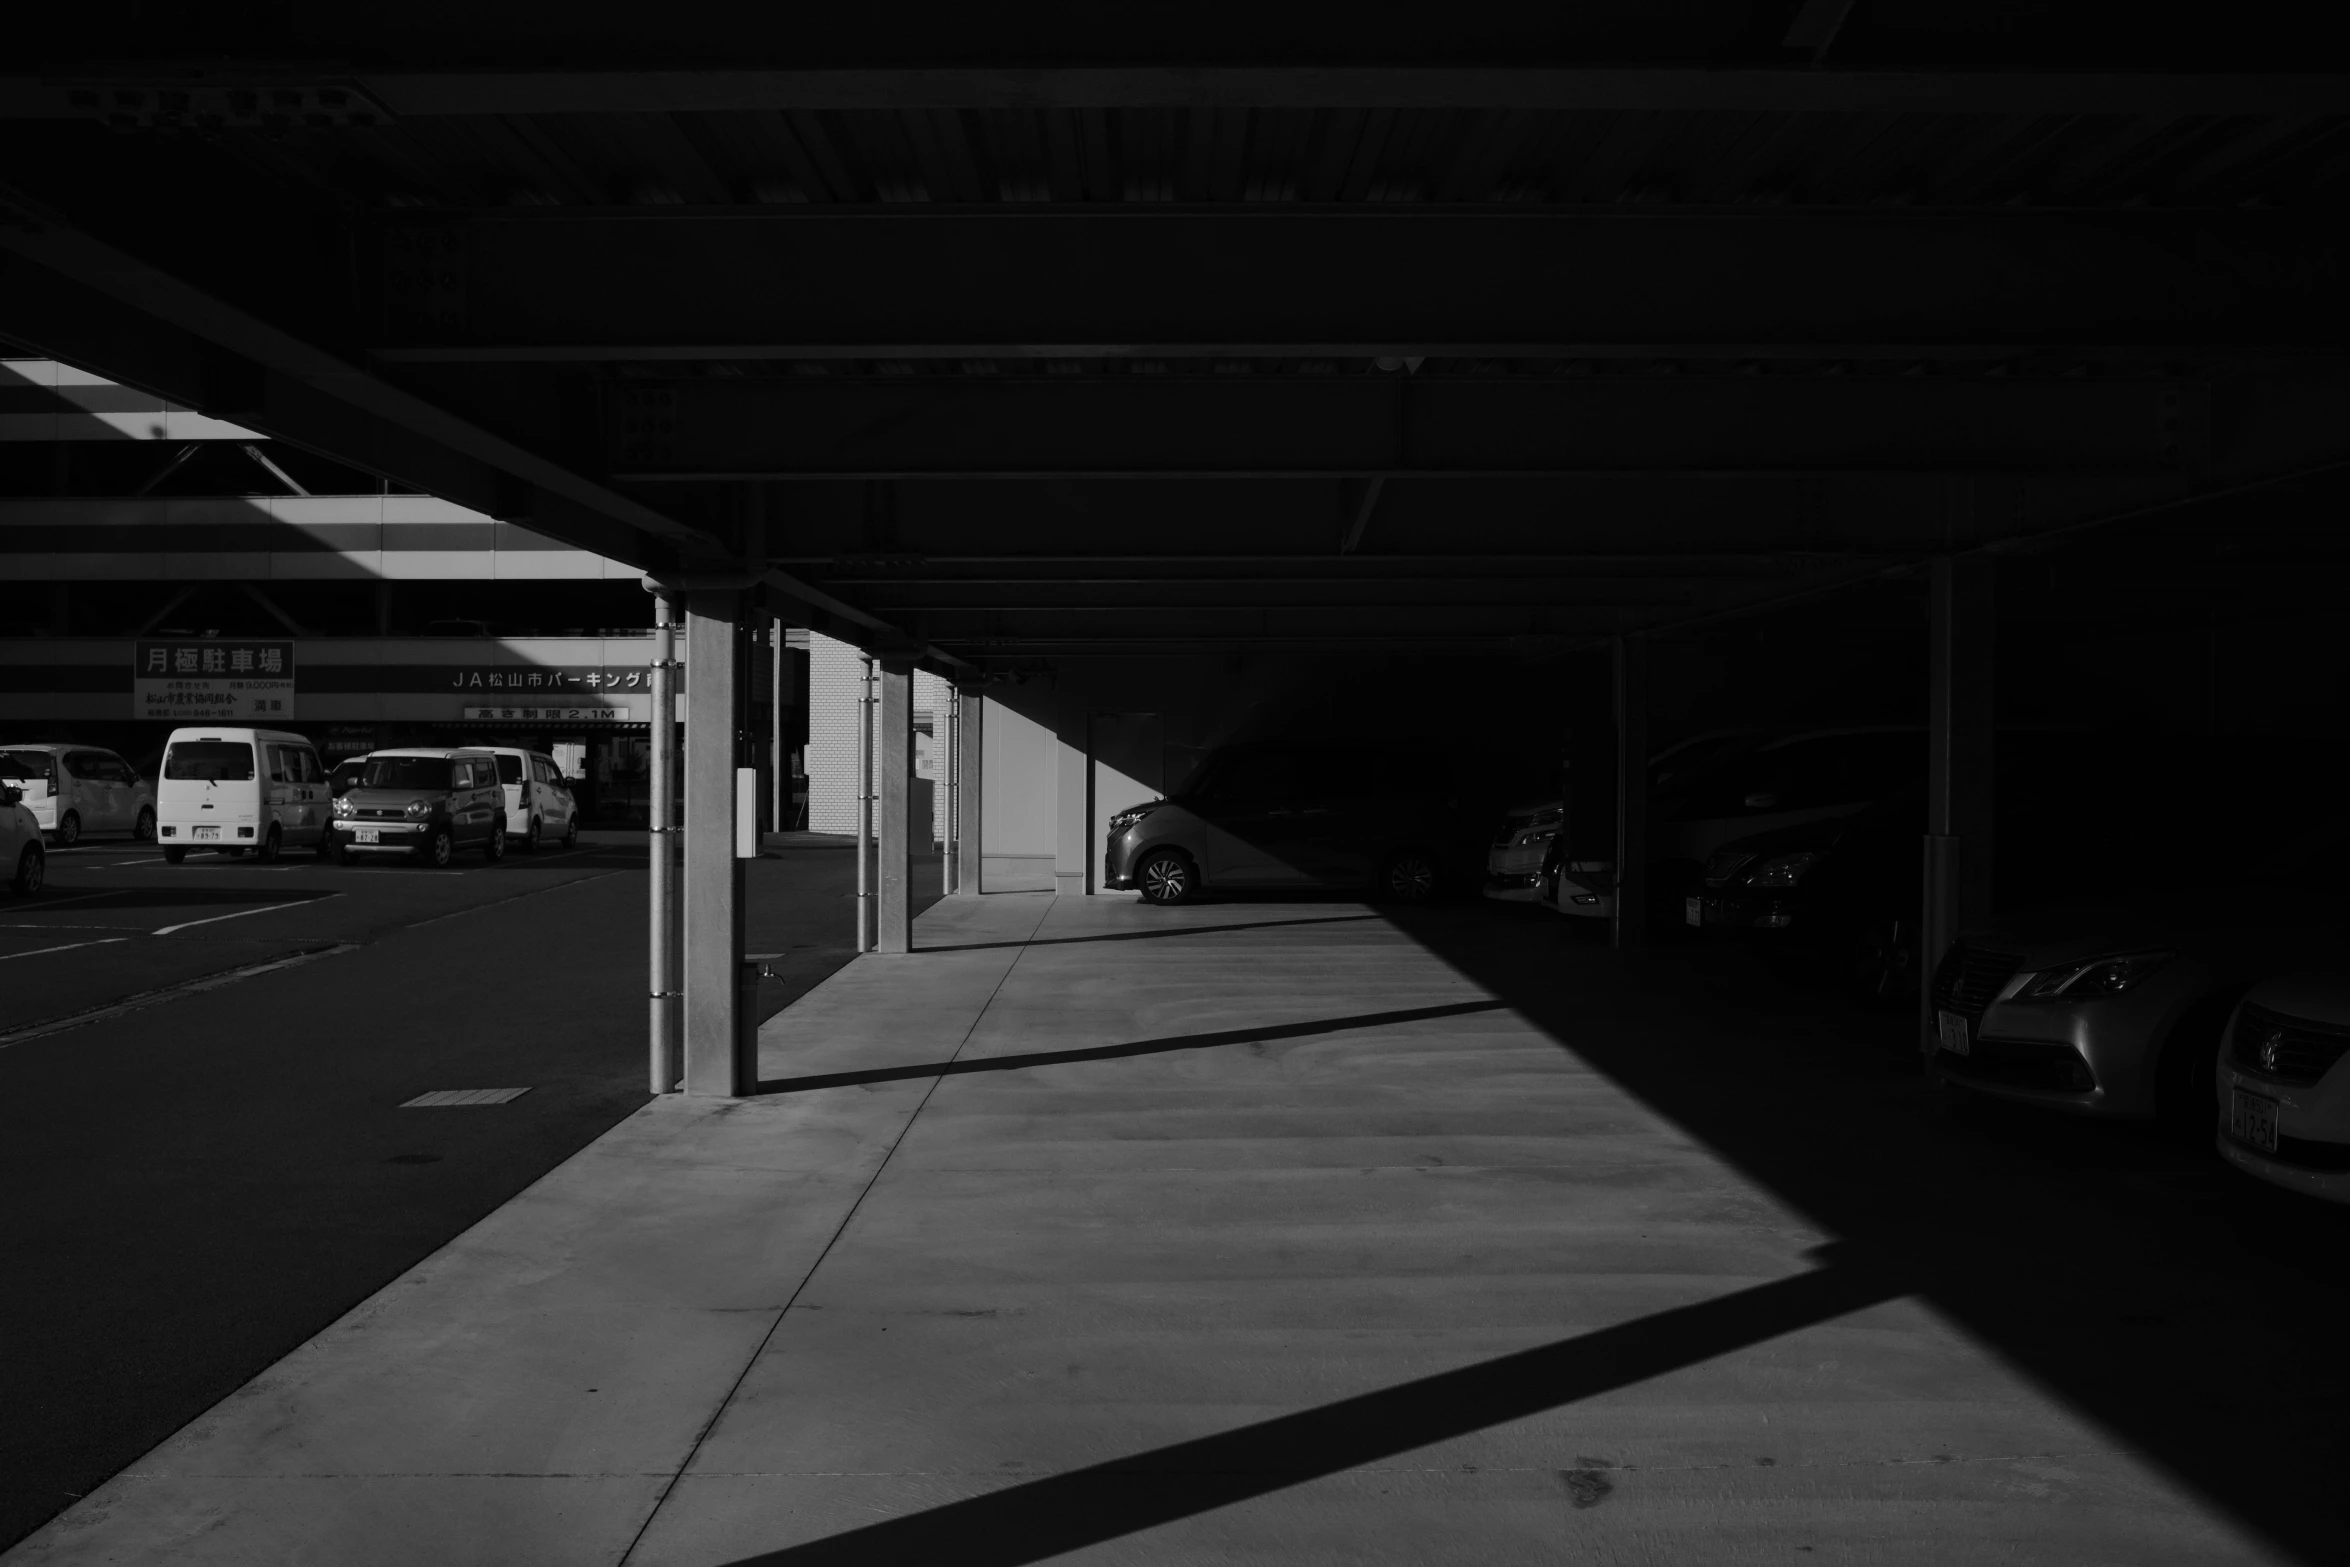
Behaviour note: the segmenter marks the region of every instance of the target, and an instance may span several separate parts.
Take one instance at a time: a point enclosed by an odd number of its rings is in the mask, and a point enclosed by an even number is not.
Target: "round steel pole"
[[[678,911],[673,789],[676,743],[676,669],[673,602],[665,595],[655,595],[655,656],[652,665],[648,816],[649,892],[649,1088],[656,1094],[674,1093],[682,1075],[682,1042],[679,1029],[675,926]]]
[[[869,952],[873,945],[873,893],[869,851],[874,827],[873,798],[873,719],[872,706],[874,661],[868,657],[862,659],[858,699],[856,705],[858,737],[857,839],[856,952]]]

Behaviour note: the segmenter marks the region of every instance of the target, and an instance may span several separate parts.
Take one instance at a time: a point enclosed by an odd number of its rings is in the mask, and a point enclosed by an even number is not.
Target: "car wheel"
[[[525,835],[520,846],[525,853],[535,854],[542,847],[542,825],[539,819],[533,815],[527,822]]]
[[[452,835],[448,829],[444,828],[435,831],[425,844],[422,851],[426,861],[437,868],[449,866],[453,858],[454,846]]]
[[[21,852],[11,880],[11,888],[18,896],[30,896],[39,892],[45,881],[45,852],[39,843],[27,843]]]
[[[1409,904],[1427,903],[1435,897],[1438,884],[1437,872],[1433,861],[1421,851],[1407,850],[1391,856],[1381,871],[1378,882],[1378,893],[1387,900]]]
[[[579,835],[579,827],[576,814],[567,823],[566,830],[560,845],[567,850],[576,848]]]
[[[82,830],[82,825],[78,812],[69,810],[60,817],[56,831],[57,841],[61,847],[71,847],[78,843]]]
[[[156,838],[156,815],[152,808],[142,807],[138,815],[134,828],[134,839],[140,842],[153,842]]]
[[[166,846],[161,853],[166,864],[175,865],[182,864],[186,860],[187,851],[185,847],[177,846]]]
[[[494,863],[504,858],[507,848],[507,834],[504,826],[502,822],[494,825],[490,834],[483,846],[485,862]]]
[[[1196,869],[1188,857],[1175,849],[1161,849],[1150,852],[1135,869],[1134,878],[1144,902],[1164,906],[1171,906],[1188,902],[1197,894],[1198,878]]]
[[[281,829],[273,823],[259,846],[256,857],[261,863],[273,863],[279,858],[282,847]]]

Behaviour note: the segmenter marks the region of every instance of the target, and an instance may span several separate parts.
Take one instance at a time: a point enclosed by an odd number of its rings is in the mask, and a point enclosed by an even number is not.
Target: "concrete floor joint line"
[[[743,1363],[741,1370],[701,1428],[615,1565],[627,1567],[680,1480],[691,1470],[694,1460],[731,1405],[791,1311],[841,1239],[947,1075],[943,1068],[932,1080],[854,1200]],[[1052,910],[1048,902],[981,1005],[974,1012],[964,1034],[944,1066],[950,1066],[961,1056]],[[867,954],[860,961],[898,961]]]

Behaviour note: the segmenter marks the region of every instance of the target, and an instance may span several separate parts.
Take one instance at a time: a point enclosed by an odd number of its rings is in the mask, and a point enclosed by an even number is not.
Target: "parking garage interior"
[[[119,1059],[143,1116],[234,1102],[155,1062],[365,994],[336,1032],[404,1130],[417,1116],[531,1127],[491,1175],[430,1206],[354,1179],[269,1228],[261,1291],[310,1226],[376,1236],[295,1290],[264,1331],[136,1321],[153,1283],[108,1285],[123,1356],[147,1378],[51,1378],[5,1451],[35,1453],[42,1420],[74,1432],[71,1461],[27,1460],[6,1561],[2327,1561],[2338,1554],[2349,1121],[2329,1140],[2329,1064],[2349,1039],[2339,852],[2345,579],[2341,200],[2350,177],[2350,79],[2316,18],[2158,6],[1975,14],[1915,0],[1140,18],[573,9],[559,27],[410,7],[397,18],[141,12],[129,34],[59,18],[0,76],[0,715],[13,733],[161,754],[121,654],[142,638],[308,638],[346,668],[624,670],[625,695],[596,698],[628,758],[580,860],[528,865],[577,951],[528,960],[554,1092],[464,1111],[400,1109],[404,953],[477,960],[381,916],[366,873],[296,866],[270,908],[318,941],[217,953],[241,978],[203,989],[203,960],[126,1000],[104,952],[65,952],[65,897],[104,912],[106,871],[50,841],[61,878],[0,933],[0,1072],[13,1096],[73,1092],[75,1045]],[[523,722],[372,674],[300,689],[322,744],[481,744]],[[100,1250],[19,1218],[51,1250],[16,1314],[68,1316]],[[1241,757],[1278,757],[1298,780],[1240,827],[1215,813]],[[249,897],[225,862],[199,871],[202,906],[70,941],[130,943]],[[454,919],[437,891],[398,891],[400,920]]]

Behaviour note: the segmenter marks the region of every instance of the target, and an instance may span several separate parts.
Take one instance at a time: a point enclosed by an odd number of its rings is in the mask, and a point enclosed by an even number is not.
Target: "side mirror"
[[[1779,795],[1771,792],[1758,792],[1749,794],[1744,797],[1743,804],[1746,808],[1768,810],[1776,807],[1779,802]]]
[[[0,806],[6,806],[13,807],[21,801],[22,792],[19,788],[12,786],[0,786]]]

